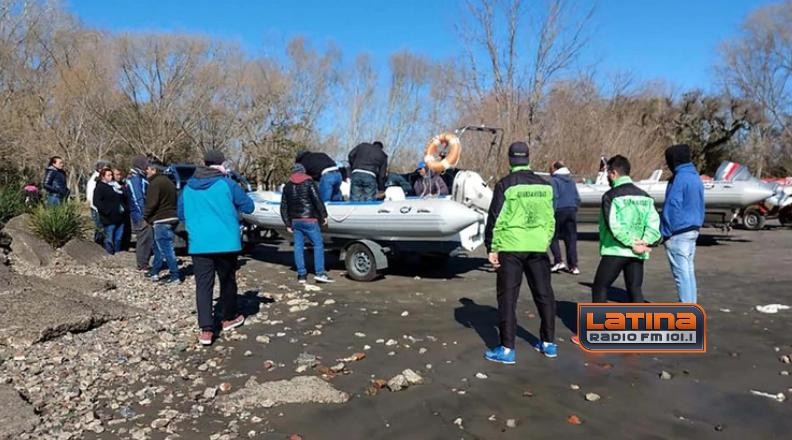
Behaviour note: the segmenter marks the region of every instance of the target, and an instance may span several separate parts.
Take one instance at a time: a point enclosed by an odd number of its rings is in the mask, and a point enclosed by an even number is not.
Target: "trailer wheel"
[[[354,243],[346,250],[345,263],[347,272],[350,278],[357,281],[373,281],[379,274],[373,252],[366,245],[359,243]]]
[[[746,229],[751,230],[760,230],[764,227],[766,219],[759,209],[753,208],[748,208],[743,212],[742,219],[742,224]]]

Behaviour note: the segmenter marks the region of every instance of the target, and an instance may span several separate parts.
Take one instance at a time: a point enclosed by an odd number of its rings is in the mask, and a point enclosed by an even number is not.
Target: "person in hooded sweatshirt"
[[[551,270],[555,272],[566,270],[575,275],[579,274],[577,254],[577,213],[581,200],[575,183],[568,168],[562,162],[558,161],[551,166],[551,184],[553,188],[553,201],[556,225],[555,232],[550,248],[554,259],[554,264]],[[560,239],[565,243],[567,259],[564,263],[560,249]]]
[[[117,192],[113,186],[113,171],[109,168],[105,168],[99,172],[99,179],[93,192],[93,204],[96,209],[104,229],[104,247],[108,254],[113,255],[121,250],[121,245],[124,228],[124,206],[123,195]]]
[[[387,171],[388,157],[384,150],[383,143],[378,141],[373,143],[362,143],[358,145],[349,153],[348,158],[351,170],[350,187],[350,201],[371,201],[376,199],[378,192],[385,191],[385,183],[387,176]]]
[[[664,240],[666,252],[681,303],[697,303],[697,287],[694,264],[696,241],[705,216],[704,199],[704,188],[699,174],[692,162],[691,150],[688,145],[680,144],[668,147],[665,152],[666,162],[673,175],[668,183],[661,218],[660,230]]]
[[[296,163],[293,168],[293,172],[283,190],[280,209],[281,217],[289,232],[294,234],[294,257],[298,275],[298,282],[302,284],[307,281],[307,270],[305,266],[304,254],[305,238],[309,239],[313,245],[315,276],[315,282],[328,283],[333,282],[326,272],[324,266],[324,251],[320,225],[327,225],[327,212],[324,204],[320,199],[316,186],[312,178],[307,174],[302,164]]]
[[[143,216],[148,185],[146,170],[149,165],[148,160],[145,156],[139,155],[132,159],[132,168],[126,183],[129,198],[128,203],[130,210],[130,216],[132,231],[136,237],[135,249],[137,266],[138,271],[146,272],[150,269],[149,265],[149,261],[152,254],[153,242],[153,228],[144,220]]]
[[[238,255],[242,249],[239,218],[239,213],[251,214],[254,209],[254,202],[243,189],[229,177],[223,165],[225,158],[221,151],[211,150],[204,155],[204,167],[199,167],[188,181],[179,198],[178,215],[185,225],[188,235],[188,252],[192,257],[196,286],[196,299],[200,331],[199,342],[203,345],[212,345],[216,320],[213,314],[213,293],[216,274],[220,282],[219,317],[222,331],[228,331],[242,325],[245,319],[237,307],[237,287],[236,276]]]

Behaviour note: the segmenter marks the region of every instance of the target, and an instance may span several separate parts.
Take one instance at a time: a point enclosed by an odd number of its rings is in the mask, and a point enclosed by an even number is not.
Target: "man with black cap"
[[[696,243],[705,216],[704,201],[704,190],[700,176],[692,162],[691,151],[687,144],[669,146],[665,152],[666,162],[673,175],[668,183],[661,218],[660,231],[665,241],[666,252],[681,303],[697,303],[697,287],[694,266]]]
[[[188,232],[188,252],[192,256],[196,285],[196,299],[198,314],[198,324],[200,328],[199,341],[202,345],[212,345],[215,326],[212,300],[216,273],[220,283],[220,324],[224,332],[244,324],[244,316],[238,312],[236,275],[238,255],[242,248],[239,220],[239,213],[252,214],[255,204],[239,185],[227,176],[223,165],[225,158],[222,152],[212,150],[203,155],[205,167],[199,167],[188,181],[179,198],[178,213]]]
[[[295,162],[304,166],[306,172],[319,186],[319,196],[323,202],[332,201],[343,201],[341,190],[342,176],[335,161],[326,154],[321,152],[315,152],[303,151],[297,154]]]
[[[515,364],[516,306],[523,274],[526,278],[541,319],[539,340],[533,347],[548,357],[557,357],[557,346],[554,342],[556,307],[551,281],[550,260],[546,253],[554,233],[555,225],[553,203],[553,190],[551,184],[531,171],[528,146],[522,142],[515,142],[509,148],[510,174],[499,181],[495,187],[485,230],[485,240],[490,262],[497,271],[497,291],[499,326],[501,345],[485,352],[486,360],[508,364]]]
[[[151,226],[144,220],[143,216],[147,191],[148,187],[148,182],[145,171],[148,167],[148,160],[144,155],[140,155],[133,158],[132,163],[132,168],[126,183],[129,196],[128,202],[131,220],[132,231],[136,237],[135,254],[136,252],[137,270],[146,272],[149,268],[149,261],[152,251],[153,232]]]
[[[348,158],[351,170],[350,195],[350,200],[355,201],[366,201],[375,200],[378,192],[384,191],[387,172],[388,156],[383,152],[383,143],[378,141],[373,144],[367,143],[362,143],[358,145],[349,153]]]

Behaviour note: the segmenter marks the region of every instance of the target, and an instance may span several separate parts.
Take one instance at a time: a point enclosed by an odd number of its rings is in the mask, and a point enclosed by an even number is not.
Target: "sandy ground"
[[[296,338],[276,338],[263,349],[254,340],[257,334],[274,332],[264,324],[249,325],[240,330],[251,337],[243,341],[227,341],[233,348],[224,361],[225,376],[234,387],[241,387],[250,375],[265,381],[295,376],[293,361],[301,351],[321,356],[327,365],[354,352],[365,351],[367,358],[347,365],[350,374],[337,376],[331,383],[352,395],[350,402],[338,405],[305,404],[250,411],[268,422],[265,434],[260,429],[256,438],[283,438],[295,432],[307,439],[347,439],[369,438],[440,439],[554,438],[577,435],[616,438],[789,438],[792,377],[781,372],[792,367],[779,361],[780,355],[792,353],[792,309],[768,316],[755,311],[755,305],[771,303],[792,304],[792,231],[779,229],[759,232],[735,231],[725,237],[707,229],[698,246],[697,263],[700,302],[708,314],[708,349],[706,354],[645,355],[591,355],[567,342],[573,332],[577,302],[590,300],[589,288],[597,262],[595,234],[587,225],[579,247],[582,275],[554,275],[553,282],[559,307],[557,328],[560,356],[549,360],[530,349],[539,325],[528,289],[524,285],[518,311],[521,327],[518,339],[516,367],[488,363],[481,357],[486,345],[497,345],[494,275],[486,267],[483,253],[452,259],[447,267],[437,271],[413,262],[370,284],[342,279],[337,261],[333,267],[338,282],[316,294],[316,301],[335,300],[335,305],[307,309],[283,323]],[[251,285],[294,284],[288,248],[262,245],[245,263],[242,271]],[[650,301],[674,301],[672,280],[661,248],[646,265],[645,294]],[[409,367],[424,376],[426,383],[398,392],[381,391],[372,397],[365,392],[372,378],[389,378]],[[210,413],[190,430],[199,438],[221,430],[228,419]],[[782,403],[750,394],[751,389],[773,393],[785,392],[788,400]],[[268,372],[262,367],[262,358],[288,365]],[[623,295],[621,279],[612,292],[613,300]],[[319,336],[305,336],[317,323],[323,327]],[[602,398],[590,403],[583,396],[592,391]],[[257,427],[242,421],[239,435]],[[579,426],[566,422],[573,413],[583,421]],[[399,341],[391,347],[376,341],[381,339]],[[659,379],[661,371],[671,372],[671,380]],[[244,350],[255,350],[255,356],[242,357]]]

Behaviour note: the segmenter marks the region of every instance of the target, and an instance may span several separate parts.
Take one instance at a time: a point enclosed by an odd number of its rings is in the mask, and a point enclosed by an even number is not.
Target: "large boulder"
[[[36,236],[29,227],[30,216],[27,213],[13,218],[7,222],[3,230],[11,240],[10,246],[11,252],[11,261],[19,261],[34,266],[45,266],[49,264],[54,257],[55,251],[48,243]]]
[[[107,255],[106,251],[99,245],[91,241],[80,238],[75,238],[66,243],[60,250],[67,255],[73,260],[79,264],[86,265],[90,265],[98,263],[104,260]]]
[[[0,421],[0,439],[15,439],[20,438],[20,434],[31,431],[35,428],[39,421],[39,417],[35,413],[33,407],[25,401],[13,387],[9,385],[4,384],[0,386]]]
[[[21,348],[28,347],[38,342],[49,340],[70,332],[83,332],[99,326],[111,320],[121,319],[139,314],[139,310],[117,302],[98,297],[90,297],[52,281],[8,272],[0,274],[0,311],[0,345]]]

